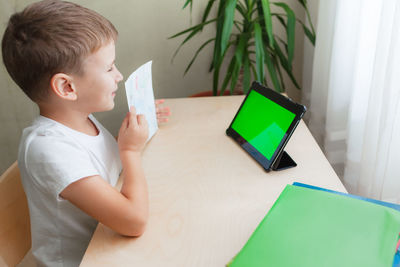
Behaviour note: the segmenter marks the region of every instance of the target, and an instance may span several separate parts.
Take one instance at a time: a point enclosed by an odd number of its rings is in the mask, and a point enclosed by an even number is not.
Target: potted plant
[[[186,38],[181,43],[173,56],[174,59],[182,46],[194,36],[200,33],[206,25],[216,24],[216,33],[214,37],[204,42],[198,49],[189,63],[185,71],[186,74],[201,51],[209,44],[214,43],[213,58],[209,71],[213,71],[213,95],[224,94],[230,82],[230,94],[235,90],[238,80],[242,80],[244,94],[249,90],[252,75],[258,81],[273,87],[276,91],[283,92],[285,88],[282,71],[286,72],[295,86],[300,89],[292,71],[295,43],[295,29],[296,23],[300,23],[306,36],[314,46],[315,42],[315,31],[310,18],[306,0],[297,0],[304,9],[310,28],[302,21],[298,19],[289,5],[283,2],[272,2],[268,0],[209,0],[203,13],[201,22],[168,38],[170,39],[187,34]],[[230,62],[220,88],[219,87],[221,65],[229,57]],[[286,38],[282,39],[276,34],[273,26],[276,22],[281,24],[286,32]],[[218,5],[215,18],[209,19],[210,11]],[[191,10],[193,0],[186,0],[183,9],[189,5]],[[271,84],[266,80],[265,65],[269,75]],[[282,12],[271,12],[271,5],[275,7]],[[231,48],[233,53],[227,53]]]

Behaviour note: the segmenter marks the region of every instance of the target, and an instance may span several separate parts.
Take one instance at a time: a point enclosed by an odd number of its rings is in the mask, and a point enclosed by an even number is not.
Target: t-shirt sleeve
[[[86,150],[77,143],[64,136],[48,137],[50,136],[36,136],[27,147],[25,160],[28,171],[35,184],[40,187],[41,190],[44,190],[56,197],[70,184],[82,178],[83,178],[95,175],[99,175],[99,173],[94,166],[88,151]]]

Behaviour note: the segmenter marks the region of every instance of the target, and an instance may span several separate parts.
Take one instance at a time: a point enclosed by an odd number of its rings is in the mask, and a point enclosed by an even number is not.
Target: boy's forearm
[[[121,193],[132,203],[135,210],[141,218],[145,218],[147,221],[148,213],[148,190],[143,168],[142,165],[142,158],[140,153],[136,152],[122,152],[120,155],[123,167],[124,177],[121,189]]]

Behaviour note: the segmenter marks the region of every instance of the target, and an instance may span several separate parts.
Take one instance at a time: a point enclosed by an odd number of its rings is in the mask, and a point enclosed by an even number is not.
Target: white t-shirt
[[[24,189],[27,196],[31,221],[32,251],[39,266],[78,266],[82,258],[97,224],[97,221],[58,195],[70,184],[82,178],[95,175],[99,175],[114,187],[121,171],[121,164],[117,144],[114,137],[91,115],[89,117],[96,126],[99,132],[98,136],[90,136],[72,129],[51,119],[41,116],[35,119],[32,125],[24,130],[19,149],[18,162]]]

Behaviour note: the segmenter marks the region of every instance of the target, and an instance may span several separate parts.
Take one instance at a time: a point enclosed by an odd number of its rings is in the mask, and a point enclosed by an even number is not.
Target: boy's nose
[[[116,77],[116,81],[119,82],[123,80],[123,76],[118,69],[116,69],[117,73]]]

